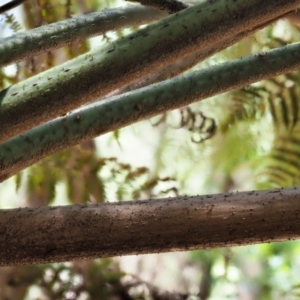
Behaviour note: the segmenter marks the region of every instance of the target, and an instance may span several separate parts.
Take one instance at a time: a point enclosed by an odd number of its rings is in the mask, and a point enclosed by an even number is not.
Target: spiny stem
[[[122,95],[104,103],[93,104],[88,107],[72,112],[70,115],[64,116],[42,125],[0,144],[0,182],[4,180],[48,155],[59,151],[79,143],[83,141],[137,122],[209,97],[224,92],[242,87],[249,84],[285,73],[300,69],[300,42],[266,52],[241,58],[159,83]]]
[[[102,34],[110,30],[116,30],[128,26],[135,26],[150,23],[161,19],[167,15],[167,13],[139,6],[130,5],[129,7],[110,9],[99,12],[95,12],[70,19],[43,26],[23,32],[17,33],[1,40],[0,45],[0,67],[16,61],[67,45],[73,42],[78,42],[93,36]]]

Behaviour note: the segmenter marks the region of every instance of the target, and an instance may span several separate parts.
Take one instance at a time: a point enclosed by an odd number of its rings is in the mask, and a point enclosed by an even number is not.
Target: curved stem
[[[122,8],[109,9],[104,11],[91,13],[70,19],[43,26],[15,34],[1,40],[0,45],[0,67],[40,53],[59,48],[74,42],[78,42],[93,36],[102,34],[110,30],[116,30],[128,26],[136,26],[153,22],[161,19],[167,15],[167,13],[140,6],[130,5],[128,7]]]

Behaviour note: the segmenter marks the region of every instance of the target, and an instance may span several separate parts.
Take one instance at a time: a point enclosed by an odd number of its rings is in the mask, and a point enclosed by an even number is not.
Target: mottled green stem
[[[128,0],[131,2],[136,2],[141,4],[147,7],[159,10],[165,11],[169,13],[174,13],[182,10],[187,8],[191,6],[191,4],[188,4],[184,2],[176,0]]]
[[[261,29],[267,26],[276,20],[272,20],[272,21],[265,23],[245,32],[236,35],[228,38],[205,48],[181,59],[170,65],[165,67],[154,73],[148,75],[142,79],[118,89],[119,90],[114,91],[104,98],[108,98],[112,96],[117,95],[140,88],[151,84],[172,78],[179,75],[188,70],[212,55],[224,49],[251,35],[257,30]]]
[[[131,5],[124,8],[116,8],[88,14],[47,25],[23,32],[15,34],[4,39],[0,40],[0,67],[19,60],[67,45],[73,42],[78,42],[95,35],[99,35],[111,30],[116,30],[125,27],[146,24],[163,18],[169,14],[141,6]]]
[[[83,141],[134,123],[189,104],[214,95],[242,87],[251,83],[300,69],[300,42],[267,52],[245,57],[221,64],[196,72],[159,83],[129,93],[104,103],[94,104],[40,126],[0,144],[0,182],[4,180],[48,155],[59,151]]]
[[[32,77],[0,92],[0,142],[10,138],[67,112],[83,104],[94,100],[120,87],[130,83],[177,60],[226,38],[251,29],[259,24],[283,15],[300,5],[300,0],[276,0],[266,3],[259,0],[228,0],[226,1],[207,1],[172,15],[107,45],[100,49],[96,49],[90,52],[45,72]]]

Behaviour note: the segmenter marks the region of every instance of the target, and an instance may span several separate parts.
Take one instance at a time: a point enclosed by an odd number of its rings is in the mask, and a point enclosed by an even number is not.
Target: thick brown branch
[[[184,197],[143,201],[57,207],[25,208],[0,211],[0,265],[16,265],[36,263],[45,263],[121,255],[202,249],[288,240],[299,238],[300,188],[291,188],[275,190],[247,192],[189,197]]]

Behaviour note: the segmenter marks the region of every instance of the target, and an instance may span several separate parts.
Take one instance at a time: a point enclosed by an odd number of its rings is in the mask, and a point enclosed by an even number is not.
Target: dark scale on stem
[[[135,104],[134,109],[135,107],[135,110],[140,112],[142,108],[142,107],[140,103],[136,103],[138,104]]]
[[[76,123],[80,123],[81,121],[81,116],[80,115],[76,115],[75,121]]]

